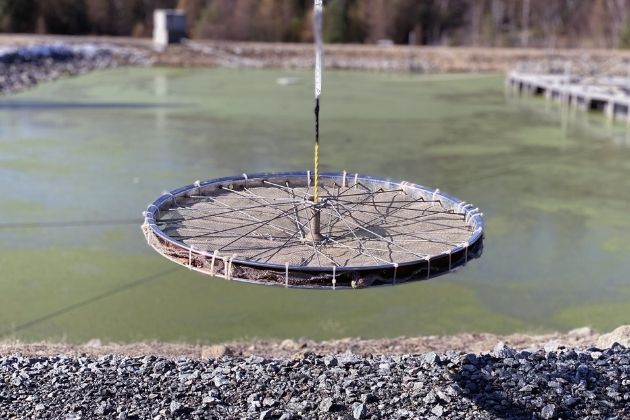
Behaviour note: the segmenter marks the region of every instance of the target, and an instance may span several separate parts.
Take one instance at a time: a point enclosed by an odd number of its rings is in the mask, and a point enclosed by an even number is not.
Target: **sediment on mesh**
[[[354,182],[349,182],[346,173],[325,175],[320,181],[320,201],[313,203],[310,173],[279,173],[218,179],[195,184],[165,194],[148,207],[144,229],[149,244],[166,257],[184,266],[215,276],[263,284],[281,284],[285,286],[325,288],[346,287],[360,288],[426,279],[453,270],[480,255],[483,247],[483,217],[473,206],[438,192],[409,183],[354,176]],[[313,219],[318,214],[320,229],[316,229]],[[312,229],[322,236],[313,235]]]
[[[157,224],[166,235],[201,252],[210,253],[218,250],[223,256],[235,254],[242,260],[271,264],[298,266],[366,266],[409,262],[448,252],[471,238],[472,228],[466,221],[464,214],[445,208],[439,200],[434,201],[406,194],[401,190],[372,189],[363,185],[343,188],[335,182],[321,185],[323,205],[320,210],[322,233],[329,239],[322,244],[316,244],[305,239],[309,231],[309,222],[312,217],[312,205],[306,198],[309,194],[309,187],[288,187],[280,185],[256,186],[239,190],[224,188],[211,195],[195,195],[177,200],[177,205],[161,211]]]
[[[358,270],[346,273],[340,273],[334,276],[330,273],[319,273],[273,270],[248,266],[237,263],[226,265],[226,261],[222,258],[215,258],[213,262],[211,257],[191,253],[162,240],[153,234],[149,228],[144,230],[150,244],[161,253],[182,265],[210,274],[222,277],[228,277],[228,269],[230,278],[247,280],[267,284],[273,284],[295,286],[332,287],[334,279],[336,287],[347,287],[360,288],[381,285],[393,284],[426,279],[448,272],[457,267],[463,265],[469,260],[480,256],[483,244],[481,238],[469,247],[449,255],[438,256],[429,261],[398,268],[389,267],[380,269]]]

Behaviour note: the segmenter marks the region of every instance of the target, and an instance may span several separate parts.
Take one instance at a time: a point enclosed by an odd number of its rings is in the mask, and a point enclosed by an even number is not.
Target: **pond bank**
[[[270,419],[329,418],[543,418],[627,418],[630,414],[630,350],[618,344],[606,349],[515,350],[501,343],[490,354],[480,355],[450,351],[398,356],[360,356],[350,353],[323,356],[307,353],[295,358],[227,357],[206,359],[112,356],[60,356],[24,357],[19,355],[0,357],[0,415],[4,417],[73,418],[163,419],[168,418],[249,418]]]
[[[18,43],[7,46],[0,46],[0,94],[14,93],[34,86],[40,83],[52,81],[63,77],[80,75],[96,70],[128,65],[148,65],[152,63],[150,55],[138,49],[101,43],[40,43],[32,45],[23,46]]]
[[[206,40],[188,40],[179,45],[173,45],[163,51],[154,50],[151,40],[118,37],[72,36],[6,35],[0,35],[0,94],[15,93],[44,82],[82,74],[95,70],[123,66],[214,67],[249,69],[275,68],[284,69],[310,69],[314,66],[312,44],[261,43]],[[521,67],[555,73],[563,73],[570,69],[572,73],[591,75],[605,70],[610,74],[625,73],[630,53],[622,50],[553,50],[506,48],[421,47],[329,44],[325,48],[325,66],[330,69],[395,72],[428,73],[487,73],[506,72]]]
[[[19,353],[25,356],[48,356],[62,354],[75,356],[82,355],[99,356],[113,354],[135,357],[154,355],[166,357],[212,358],[229,356],[297,357],[306,353],[327,354],[337,354],[349,352],[364,355],[396,355],[432,352],[458,351],[462,352],[485,353],[491,352],[498,343],[505,343],[513,348],[533,350],[543,348],[554,350],[560,348],[593,347],[606,348],[617,342],[627,346],[630,344],[630,326],[622,326],[607,334],[599,334],[587,327],[575,329],[566,333],[557,333],[541,335],[515,334],[502,336],[493,334],[463,334],[448,336],[403,337],[387,339],[372,339],[348,338],[324,341],[317,341],[306,339],[275,341],[263,341],[259,340],[230,342],[213,345],[179,343],[145,342],[126,344],[103,343],[98,338],[83,344],[53,343],[30,343],[15,341],[0,342],[0,356]]]
[[[605,69],[626,72],[625,60],[630,59],[630,50],[575,49],[539,49],[462,47],[390,46],[347,44],[326,44],[325,49],[325,64],[328,68],[348,70],[438,72],[506,72],[523,63],[535,62],[537,66],[564,72],[568,62],[573,72],[586,72],[599,69]],[[197,66],[212,67],[309,69],[313,67],[313,44],[237,42],[212,40],[189,40],[180,45],[172,45],[164,51],[155,50],[150,39],[118,37],[29,35],[6,34],[0,36],[0,46],[28,46],[54,43],[67,45],[80,44],[90,44],[108,46],[112,48],[123,48],[148,57],[151,64],[166,66]]]

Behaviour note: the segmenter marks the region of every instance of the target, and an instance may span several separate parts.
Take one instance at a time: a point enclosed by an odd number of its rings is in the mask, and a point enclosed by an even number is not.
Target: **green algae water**
[[[601,116],[564,112],[540,100],[506,98],[501,75],[421,75],[327,72],[322,100],[321,151],[322,170],[343,170],[408,180],[443,190],[482,208],[487,222],[484,256],[458,271],[429,281],[388,288],[356,291],[308,291],[247,285],[203,276],[166,261],[147,246],[140,230],[142,209],[163,191],[204,179],[249,172],[310,169],[312,156],[312,85],[310,72],[152,68],[111,70],[48,84],[18,95],[0,98],[0,334],[5,338],[81,342],[94,338],[117,341],[150,340],[208,342],[254,338],[287,338],[386,337],[485,331],[500,333],[566,330],[586,324],[603,331],[630,321],[630,136],[625,126],[607,125]],[[282,87],[275,80],[287,76],[300,78],[301,83]]]

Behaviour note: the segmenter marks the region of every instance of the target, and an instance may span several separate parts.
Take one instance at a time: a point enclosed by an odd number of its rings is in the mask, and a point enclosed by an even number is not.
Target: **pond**
[[[438,188],[481,207],[487,222],[484,256],[461,270],[432,280],[396,287],[356,291],[307,291],[246,285],[200,275],[166,261],[147,246],[140,229],[142,210],[163,191],[204,179],[253,172],[310,169],[312,156],[312,85],[310,72],[212,69],[124,68],[94,73],[41,86],[21,94],[0,98],[0,248],[0,333],[5,339],[86,341],[92,338],[117,341],[149,340],[207,342],[255,338],[290,338],[383,337],[482,332],[508,333],[565,330],[586,325],[605,331],[630,320],[630,139],[625,126],[607,124],[601,116],[565,112],[541,100],[505,97],[502,75],[415,75],[348,72],[326,72],[322,102],[321,169],[345,170],[407,180]],[[298,84],[278,85],[279,77],[291,77]]]

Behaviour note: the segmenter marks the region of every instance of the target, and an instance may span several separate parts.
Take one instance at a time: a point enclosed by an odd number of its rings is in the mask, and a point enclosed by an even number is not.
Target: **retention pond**
[[[160,192],[203,179],[249,172],[309,169],[311,162],[312,132],[312,86],[310,72],[137,68],[100,72],[43,85],[20,95],[0,97],[0,333],[4,338],[65,340],[79,342],[95,338],[119,341],[147,340],[216,342],[235,339],[308,337],[322,339],[348,336],[385,337],[484,331],[495,332],[566,330],[586,324],[605,331],[630,320],[630,141],[624,126],[607,126],[602,116],[564,113],[540,100],[518,100],[504,96],[502,75],[422,75],[328,72],[322,110],[321,155],[323,170],[343,170],[407,180],[442,189],[484,209],[487,223],[484,256],[460,271],[426,282],[375,290],[323,292],[249,286],[201,276],[165,261],[147,246],[140,230],[141,212]]]

